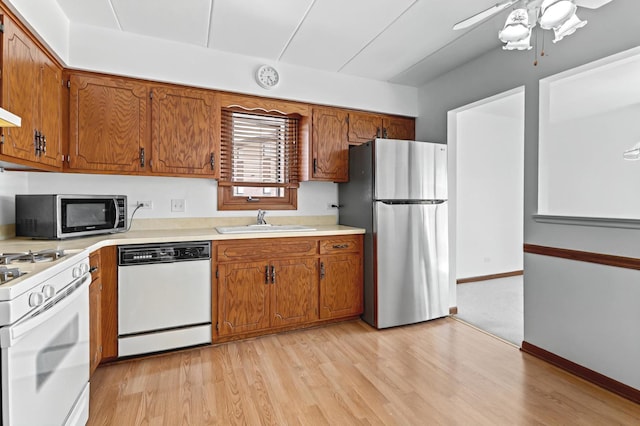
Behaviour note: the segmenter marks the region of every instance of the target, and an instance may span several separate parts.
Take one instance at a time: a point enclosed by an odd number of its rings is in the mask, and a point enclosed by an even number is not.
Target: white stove
[[[0,254],[0,353],[2,398],[1,413],[1,425],[26,424],[85,424],[88,418],[89,324],[89,302],[88,291],[90,280],[88,252],[84,250],[60,250],[59,249]]]

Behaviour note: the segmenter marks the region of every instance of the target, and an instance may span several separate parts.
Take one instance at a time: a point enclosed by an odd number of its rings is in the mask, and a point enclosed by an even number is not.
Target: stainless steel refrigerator
[[[362,318],[368,323],[378,328],[384,328],[420,322],[449,315],[449,295],[447,172],[447,145],[424,142],[384,139],[378,139],[349,148],[350,181],[339,185],[339,224],[365,228],[364,283],[364,312]]]

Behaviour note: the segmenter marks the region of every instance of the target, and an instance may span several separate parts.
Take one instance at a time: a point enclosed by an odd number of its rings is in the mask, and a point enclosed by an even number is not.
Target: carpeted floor
[[[523,340],[523,276],[505,278],[461,284],[457,285],[457,296],[458,318],[489,333],[520,346]]]

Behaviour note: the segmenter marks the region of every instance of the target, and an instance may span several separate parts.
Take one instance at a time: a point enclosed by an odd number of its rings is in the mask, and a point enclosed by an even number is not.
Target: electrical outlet
[[[151,209],[153,208],[153,204],[152,201],[137,201],[137,205],[142,205],[141,209]]]
[[[171,211],[174,212],[184,212],[185,210],[185,200],[183,199],[172,199],[171,202]]]

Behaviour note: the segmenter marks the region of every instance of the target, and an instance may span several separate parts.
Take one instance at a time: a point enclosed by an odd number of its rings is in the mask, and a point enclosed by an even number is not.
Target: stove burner
[[[18,268],[8,268],[4,266],[0,266],[0,284],[3,284],[15,278],[17,278],[25,274],[25,273],[21,272]]]
[[[66,255],[63,249],[48,249],[35,252],[30,251],[21,253],[8,253],[0,254],[0,265],[7,265],[13,262],[28,262],[32,263],[54,261]]]

